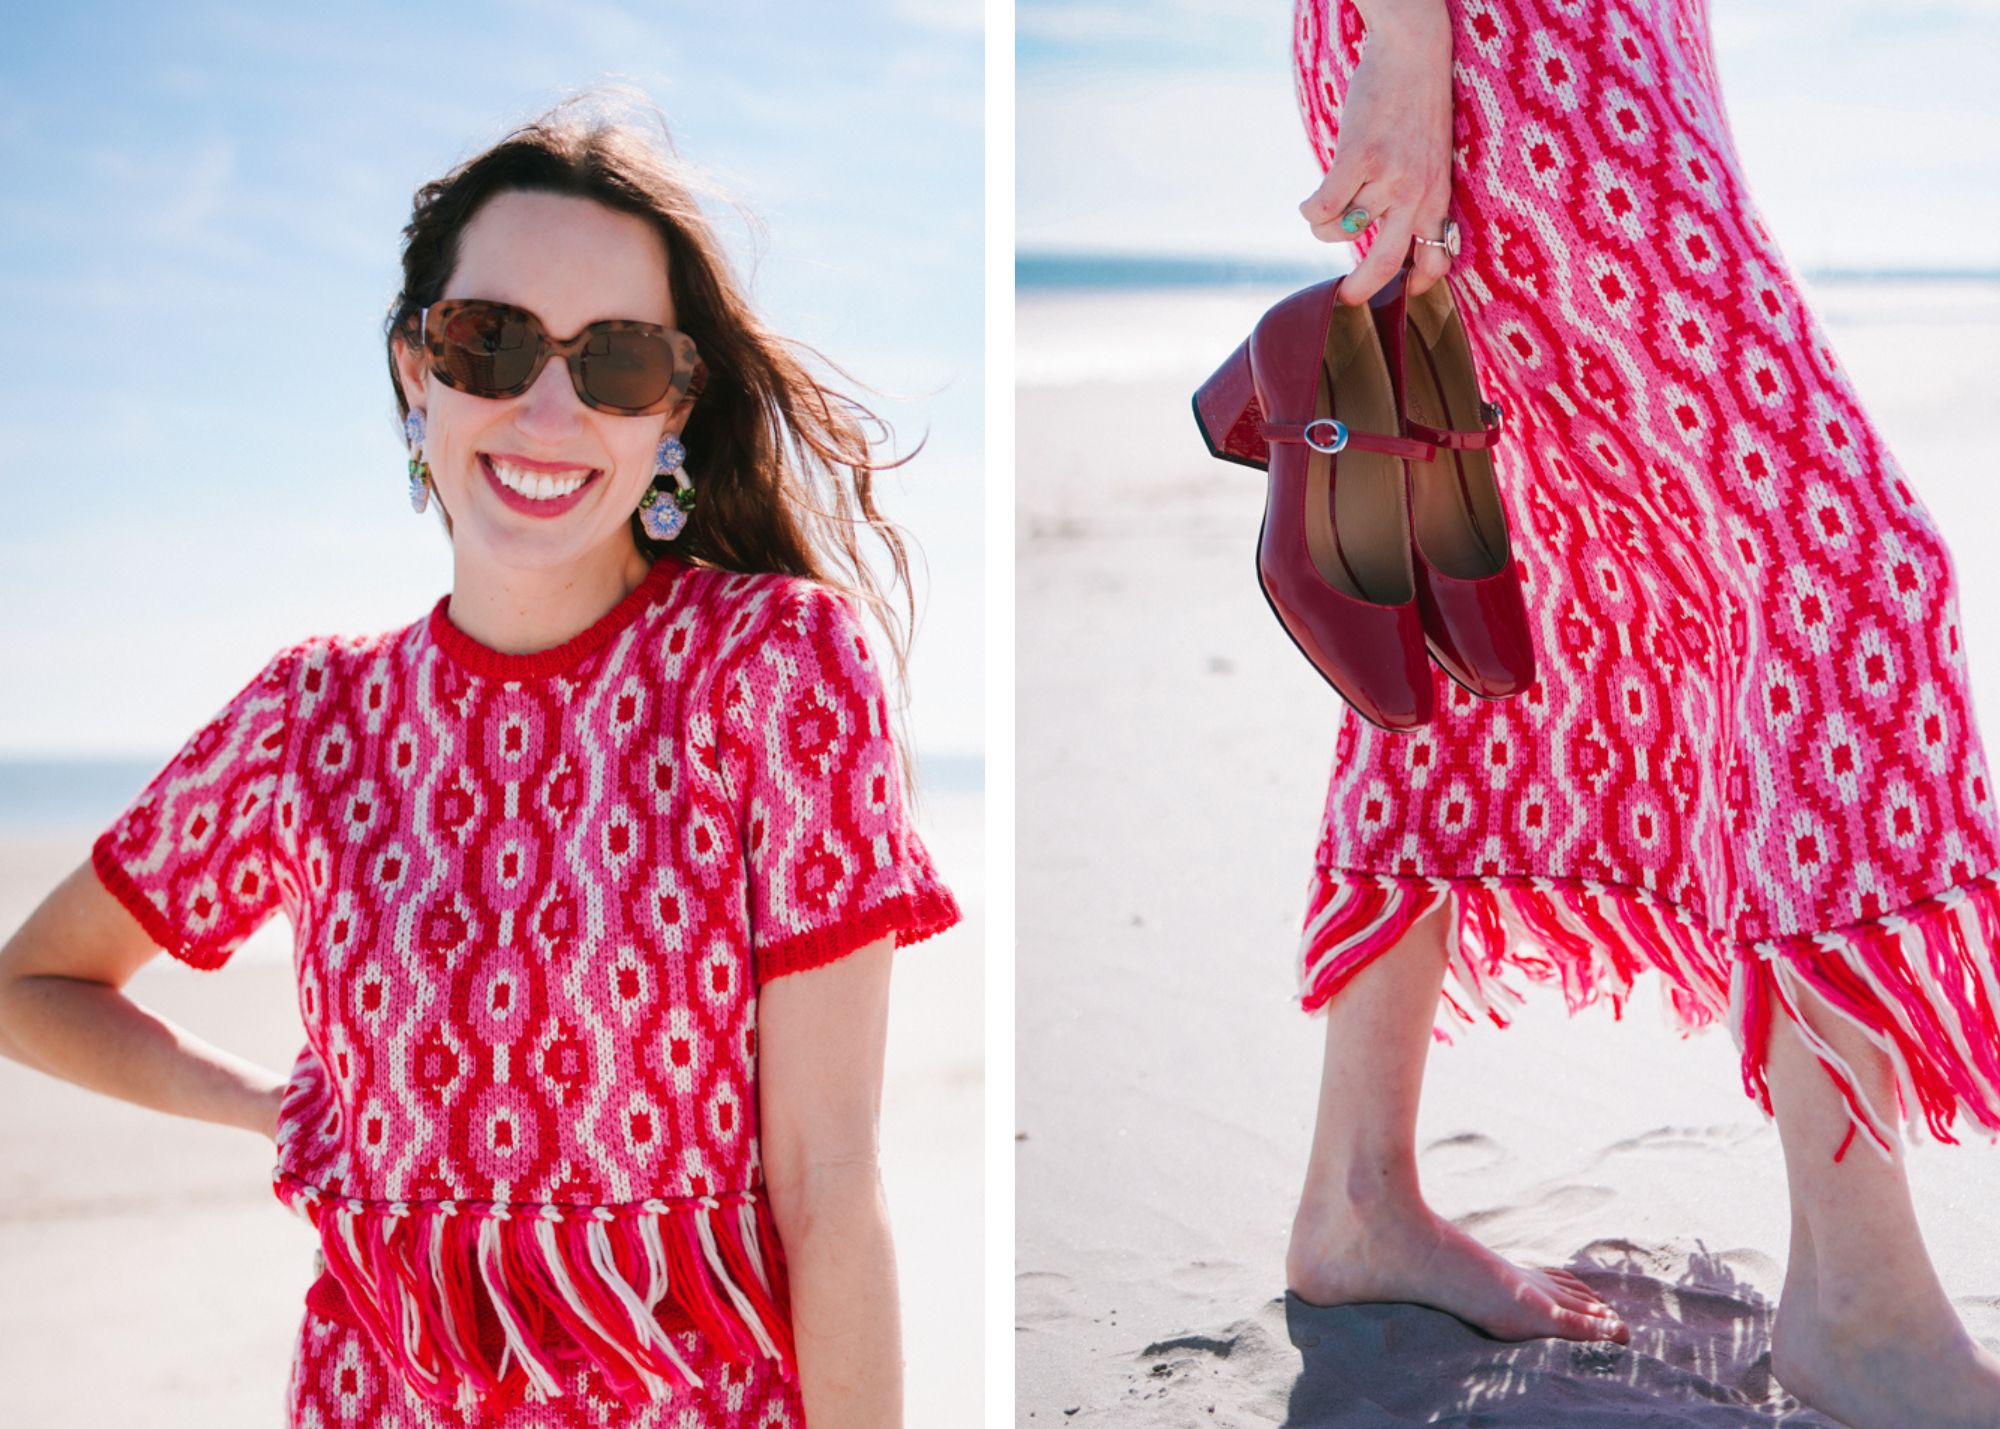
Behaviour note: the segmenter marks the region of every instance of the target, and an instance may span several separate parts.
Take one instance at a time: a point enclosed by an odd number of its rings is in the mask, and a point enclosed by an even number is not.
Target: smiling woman
[[[418,513],[435,503],[452,547],[453,589],[415,622],[374,636],[313,635],[282,648],[160,770],[0,955],[0,1049],[97,1090],[272,1136],[275,1196],[319,1233],[320,1263],[295,1340],[289,1395],[293,1424],[566,1425],[785,1426],[901,1423],[901,1358],[893,1255],[875,1160],[891,953],[961,918],[909,814],[909,751],[892,733],[885,672],[863,632],[860,606],[886,607],[855,541],[867,525],[906,577],[902,543],[874,505],[865,411],[821,385],[789,343],[762,327],[731,278],[688,171],[635,122],[580,117],[564,105],[418,191],[386,339]],[[194,968],[219,969],[278,910],[291,920],[306,1044],[282,1085],[223,1082],[186,1042],[118,1045],[132,1009],[115,992],[156,945]]]

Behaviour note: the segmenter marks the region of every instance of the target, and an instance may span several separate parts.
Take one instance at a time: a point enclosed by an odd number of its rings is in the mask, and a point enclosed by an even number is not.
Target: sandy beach
[[[314,1234],[271,1195],[271,1146],[247,1133],[164,1115],[92,1094],[0,1058],[0,1354],[9,1400],[0,1421],[27,1429],[104,1425],[282,1426],[290,1351],[313,1273]],[[982,801],[977,794],[929,790],[919,827],[966,914],[964,924],[900,954],[894,984],[882,1123],[884,1175],[897,1241],[904,1318],[908,1419],[914,1426],[974,1423],[982,1401],[981,1278],[982,1256]],[[132,981],[131,996],[197,1035],[279,1071],[290,1067],[303,1038],[291,969],[289,925],[276,918],[220,972],[198,972],[161,954]],[[0,840],[0,935],[11,933],[48,889],[87,853],[93,830]]]
[[[1324,1030],[1295,1005],[1293,952],[1339,720],[1351,717],[1285,639],[1256,588],[1253,551],[1265,494],[1262,474],[1208,459],[1188,413],[1189,394],[1282,292],[1216,290],[1024,296],[1019,310],[1018,1005],[1018,1425],[1826,1425],[1771,1380],[1768,1335],[1784,1273],[1789,1217],[1778,1135],[1745,1096],[1726,1029],[1683,1040],[1668,1027],[1657,976],[1642,978],[1619,1020],[1603,1002],[1569,1018],[1558,990],[1538,984],[1513,1027],[1473,1029],[1432,1047],[1417,1140],[1431,1204],[1510,1259],[1572,1268],[1629,1320],[1630,1345],[1495,1341],[1443,1312],[1407,1304],[1311,1309],[1285,1294],[1283,1256],[1310,1137]],[[2000,515],[1989,494],[1990,452],[1941,418],[1989,405],[2000,346],[2000,287],[1828,287],[1817,304],[1850,372],[1958,555],[1970,662],[1987,742],[2000,749],[2000,572],[1984,555]],[[1981,1140],[1912,1150],[1915,1201],[1944,1284],[1974,1334],[2000,1350],[2000,1149]]]

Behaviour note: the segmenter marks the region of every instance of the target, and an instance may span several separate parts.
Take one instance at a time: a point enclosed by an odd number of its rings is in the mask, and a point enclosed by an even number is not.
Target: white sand
[[[1656,976],[1641,981],[1619,1022],[1605,1003],[1567,1019],[1559,991],[1536,985],[1518,1021],[1434,1046],[1418,1130],[1425,1187],[1435,1207],[1510,1258],[1573,1268],[1619,1308],[1634,1329],[1630,1346],[1495,1341],[1440,1311],[1406,1305],[1313,1310],[1285,1297],[1283,1257],[1314,1111],[1324,1025],[1296,1010],[1292,959],[1341,707],[1280,632],[1255,586],[1254,550],[1265,485],[1260,473],[1208,459],[1189,414],[1189,395],[1279,293],[1030,297],[1020,309],[1019,505],[1018,1424],[1381,1425],[1821,1424],[1769,1379],[1769,1325],[1783,1277],[1789,1217],[1778,1137],[1742,1092],[1734,1046],[1721,1026],[1685,1042],[1668,1029]],[[1995,462],[1983,436],[1931,424],[1991,406],[2000,298],[1991,286],[1972,293],[1850,293],[1824,307],[1843,358],[1959,556],[1968,647],[1995,756],[2000,739],[2000,573],[1986,557],[2000,514],[1987,492]],[[1982,1141],[1913,1151],[1913,1193],[1945,1286],[1975,1334],[2000,1349],[2000,1150]],[[1095,369],[1131,375],[1078,386],[1073,354],[1088,341]]]
[[[314,1233],[280,1205],[270,1191],[271,1147],[261,1138],[112,1101],[0,1058],[0,1376],[7,1388],[0,1423],[32,1429],[74,1425],[282,1426],[291,1345],[313,1275]],[[932,791],[921,828],[967,919],[961,927],[898,953],[887,1061],[883,1134],[884,1176],[896,1234],[903,1300],[909,1422],[914,1425],[971,1423],[982,1400],[980,1111],[982,1106],[982,816],[979,796]],[[192,1032],[282,1073],[304,1043],[289,960],[289,926],[276,919],[219,972],[197,972],[160,955],[133,980],[131,996]],[[89,833],[0,842],[0,936],[11,934],[48,889],[88,853]]]

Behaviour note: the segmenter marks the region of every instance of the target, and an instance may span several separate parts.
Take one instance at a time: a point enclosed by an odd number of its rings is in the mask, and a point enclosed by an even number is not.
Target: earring
[[[648,536],[658,541],[671,541],[682,531],[695,504],[695,491],[684,468],[686,450],[677,436],[669,435],[661,441],[656,454],[655,482],[648,490],[638,509],[641,523]],[[670,494],[659,487],[657,476],[673,475],[677,487]]]
[[[421,410],[411,409],[406,417],[404,427],[410,450],[408,469],[408,496],[413,510],[420,514],[426,510],[430,495],[431,474],[422,452],[425,433],[425,419]]]

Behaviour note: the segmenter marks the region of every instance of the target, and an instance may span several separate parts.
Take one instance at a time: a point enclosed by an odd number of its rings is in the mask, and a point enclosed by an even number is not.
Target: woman
[[[1287,1258],[1288,1285],[1307,1302],[1413,1301],[1442,1308],[1502,1338],[1630,1339],[1615,1311],[1566,1270],[1510,1265],[1427,1207],[1417,1183],[1413,1128],[1430,1027],[1448,967],[1450,1012],[1506,1026],[1507,971],[1562,981],[1571,1012],[1607,993],[1620,1008],[1636,971],[1655,966],[1684,1031],[1726,1019],[1742,1052],[1746,1091],[1779,1123],[1793,1202],[1791,1253],[1771,1350],[1775,1375],[1801,1400],[1852,1425],[1991,1425],[2000,1414],[2000,1361],[1966,1335],[1938,1281],[1913,1216],[1897,1122],[1948,1140],[1959,1112],[1989,1136],[2000,1131],[1999,827],[1967,686],[1950,553],[1872,425],[1750,199],[1723,112],[1703,0],[1299,0],[1295,13],[1298,97],[1325,179],[1301,208],[1315,235],[1360,251],[1338,297],[1357,305],[1385,287],[1415,243],[1409,293],[1449,280],[1510,433],[1494,452],[1538,649],[1538,679],[1512,699],[1479,699],[1435,673],[1437,719],[1412,733],[1347,719],[1338,742],[1300,956],[1301,1006],[1328,1019],[1316,1136]]]
[[[871,499],[871,453],[854,416],[749,309],[680,165],[630,122],[589,123],[558,108],[418,191],[385,337],[417,511],[435,506],[452,545],[452,592],[412,625],[374,636],[312,636],[282,650],[155,777],[0,955],[0,1022],[16,1056],[93,1089],[272,1136],[277,1197],[318,1229],[322,1264],[296,1338],[289,1401],[294,1424],[877,1426],[902,1422],[895,1266],[875,1160],[890,954],[960,918],[905,810],[906,773],[854,597],[880,603],[850,529],[865,520],[904,569],[900,542]],[[279,907],[293,923],[307,1045],[284,1080],[199,1044],[134,1037],[140,1010],[114,994],[158,946],[198,968],[217,968]],[[858,592],[830,580],[831,554],[857,575]]]

